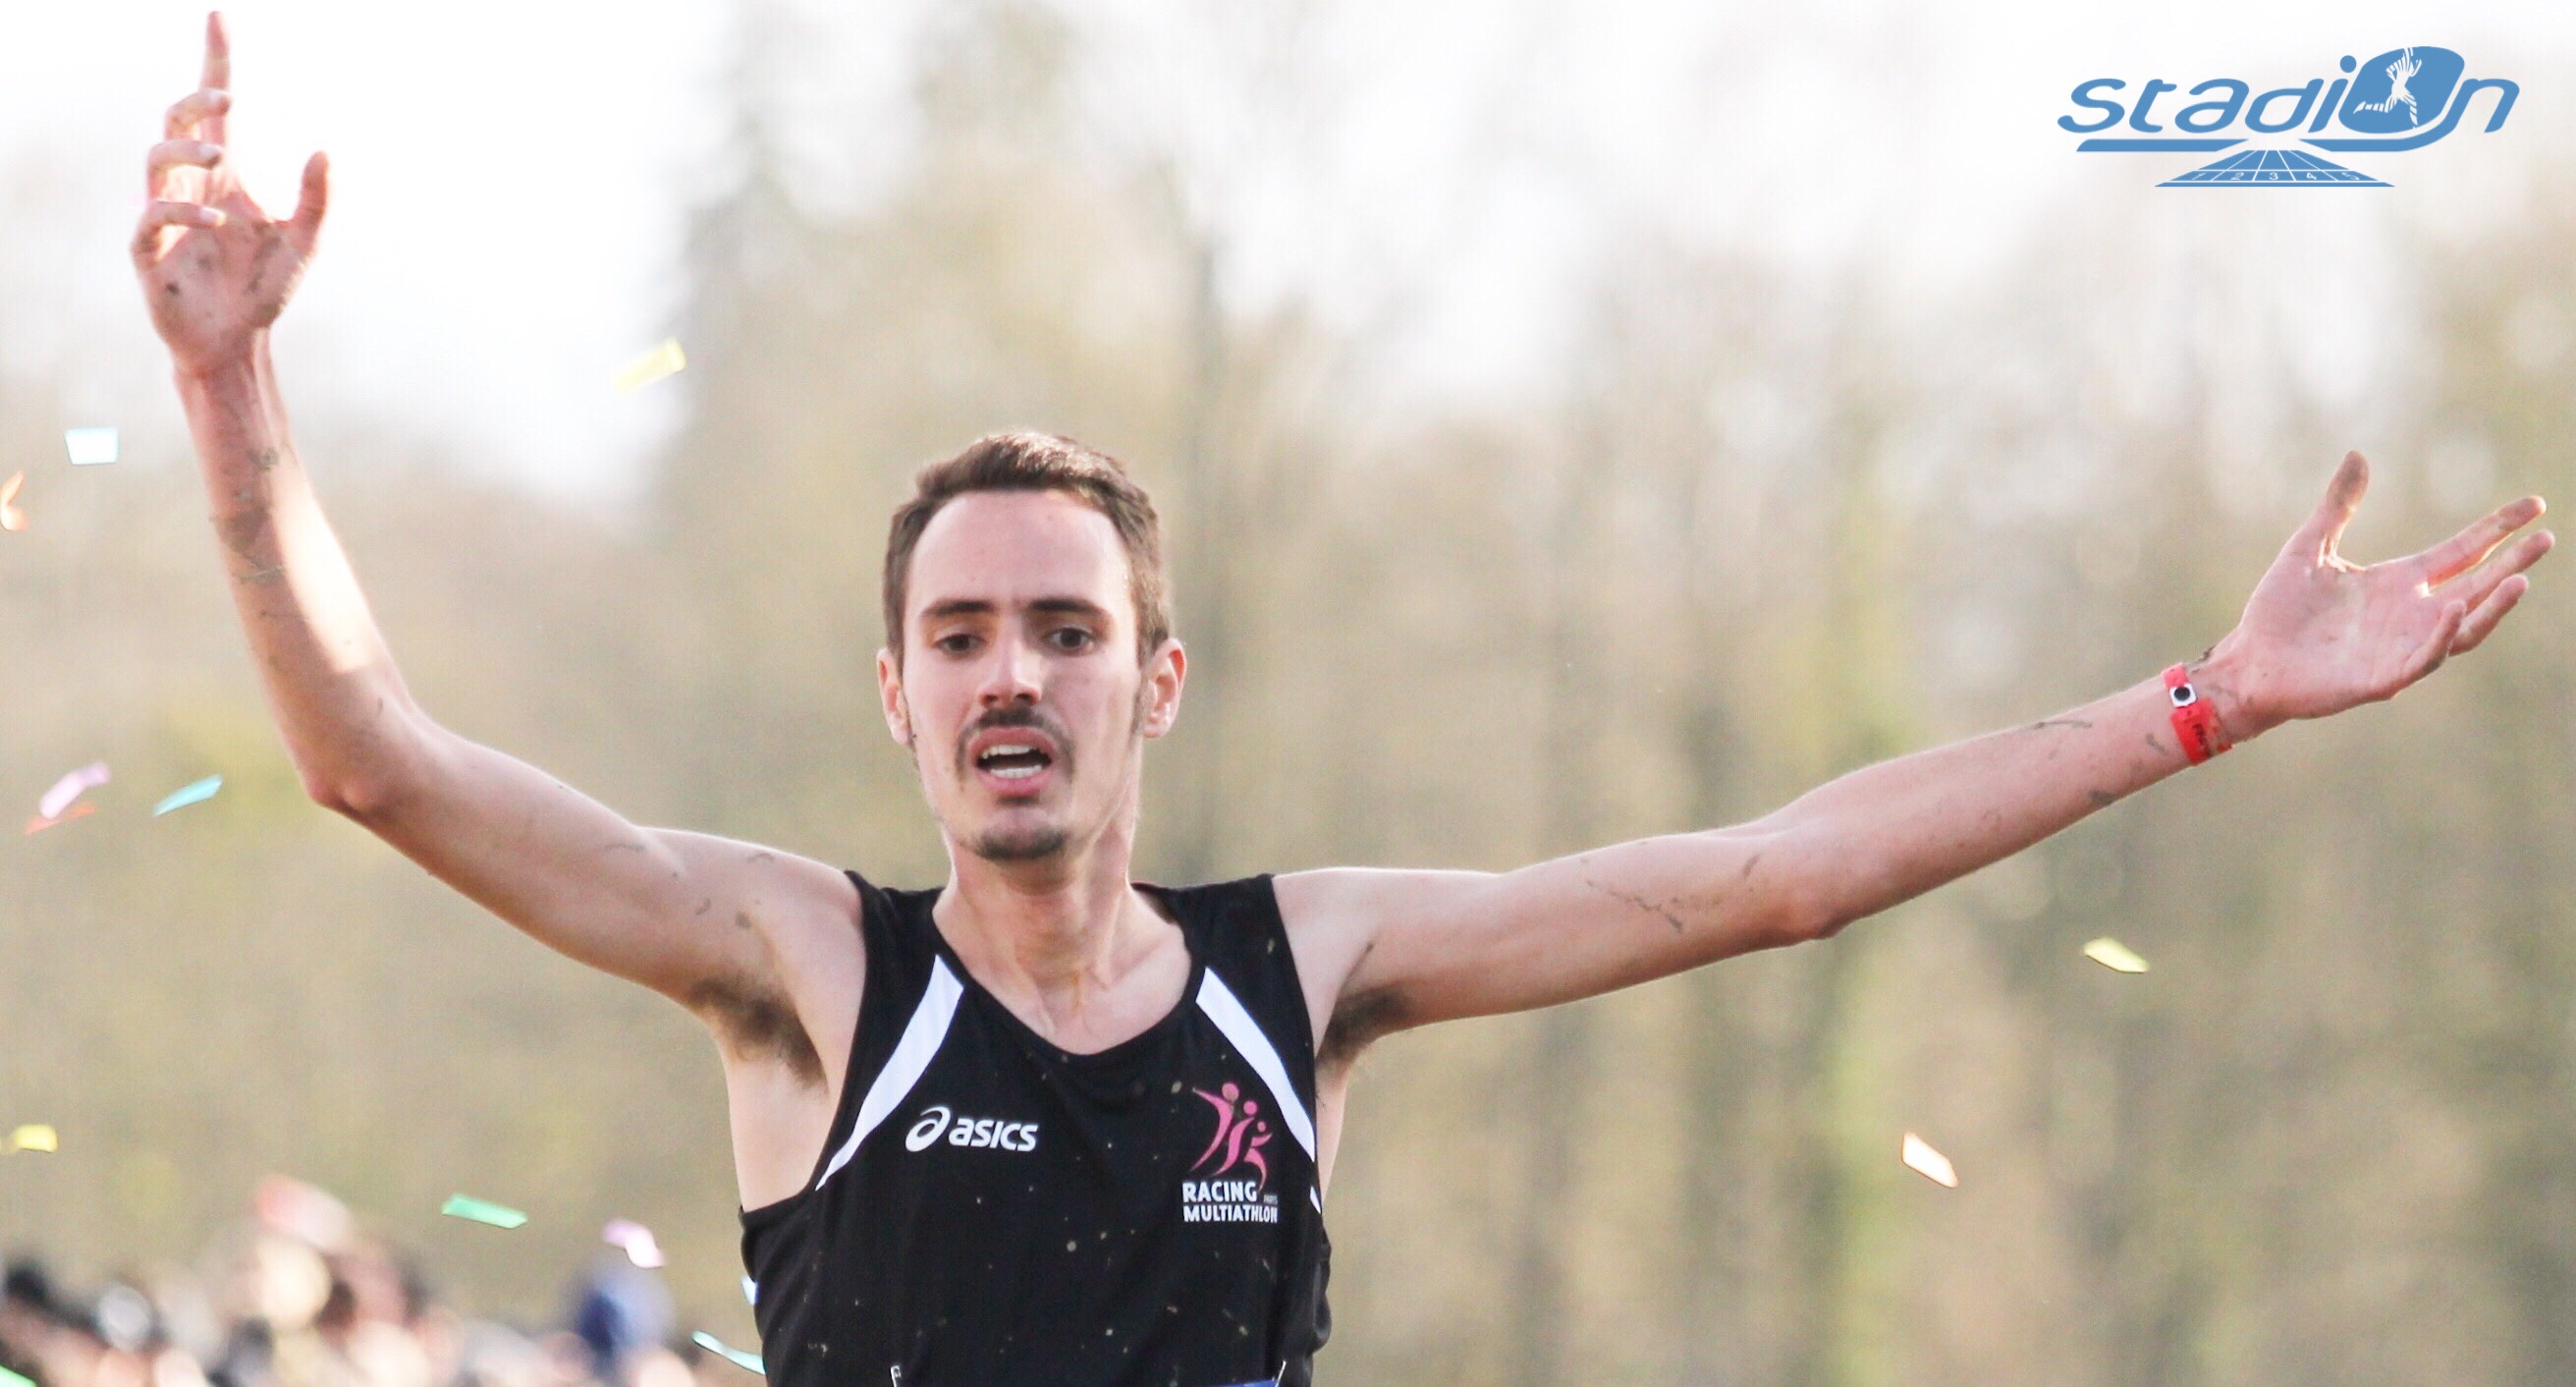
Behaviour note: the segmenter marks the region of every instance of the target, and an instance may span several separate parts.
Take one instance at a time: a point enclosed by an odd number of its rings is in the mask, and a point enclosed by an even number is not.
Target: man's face
[[[879,674],[886,718],[896,739],[910,746],[932,808],[952,843],[991,862],[1032,861],[1085,848],[1130,805],[1140,778],[1143,738],[1163,735],[1177,706],[1184,656],[1169,640],[1143,670],[1136,661],[1136,622],[1124,549],[1109,518],[1071,495],[1055,492],[974,492],[947,502],[927,526],[910,558],[901,671],[880,651]]]

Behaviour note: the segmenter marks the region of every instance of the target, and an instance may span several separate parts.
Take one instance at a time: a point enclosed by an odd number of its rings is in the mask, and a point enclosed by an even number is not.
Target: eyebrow
[[[1106,624],[1111,618],[1110,611],[1093,602],[1077,596],[1051,596],[1033,599],[1023,605],[1034,613],[1081,616]],[[956,598],[934,603],[923,609],[919,619],[926,623],[959,616],[990,615],[998,610],[997,605],[984,599]]]

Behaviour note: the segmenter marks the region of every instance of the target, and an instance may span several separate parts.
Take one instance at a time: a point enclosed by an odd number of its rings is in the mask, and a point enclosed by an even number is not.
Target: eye
[[[974,637],[970,634],[960,632],[940,637],[932,642],[934,649],[950,654],[963,654],[971,647]]]
[[[1087,649],[1096,642],[1096,638],[1088,631],[1078,627],[1062,627],[1050,632],[1047,637],[1061,649],[1069,653]]]

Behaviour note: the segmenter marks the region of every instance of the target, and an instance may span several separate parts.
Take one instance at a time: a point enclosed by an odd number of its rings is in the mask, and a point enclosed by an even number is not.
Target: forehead
[[[912,554],[907,597],[908,617],[938,602],[982,601],[1005,609],[1045,597],[1085,597],[1114,612],[1123,611],[1128,572],[1123,546],[1109,517],[1075,497],[1061,492],[983,492],[963,494],[941,507],[926,527]]]

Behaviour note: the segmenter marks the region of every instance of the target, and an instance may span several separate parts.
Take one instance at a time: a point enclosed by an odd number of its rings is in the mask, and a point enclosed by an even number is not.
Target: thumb
[[[2330,482],[2317,510],[2293,537],[2292,546],[2300,552],[2321,559],[2333,553],[2346,527],[2356,512],[2368,484],[2368,465],[2363,455],[2356,450],[2347,453]]]
[[[326,153],[316,152],[305,165],[298,205],[286,229],[287,238],[307,257],[313,252],[328,205],[328,161]]]

